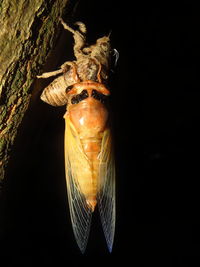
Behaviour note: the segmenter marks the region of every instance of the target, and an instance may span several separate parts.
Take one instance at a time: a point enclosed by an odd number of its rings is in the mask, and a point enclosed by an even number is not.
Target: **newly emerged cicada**
[[[83,254],[87,244],[91,222],[91,218],[96,206],[98,206],[103,229],[109,251],[111,252],[113,244],[115,225],[115,164],[113,151],[111,131],[109,123],[109,113],[107,107],[107,100],[110,94],[106,84],[108,78],[109,60],[111,49],[108,35],[98,39],[95,44],[87,47],[85,43],[86,28],[83,23],[77,21],[78,30],[74,30],[60,19],[62,24],[65,29],[73,33],[74,41],[74,49],[75,61],[68,61],[63,64],[59,70],[43,74],[37,78],[47,78],[55,75],[59,75],[52,83],[45,88],[40,99],[49,104],[55,106],[67,105],[67,110],[64,117],[66,123],[65,134],[65,164],[68,199],[72,226],[77,243]]]

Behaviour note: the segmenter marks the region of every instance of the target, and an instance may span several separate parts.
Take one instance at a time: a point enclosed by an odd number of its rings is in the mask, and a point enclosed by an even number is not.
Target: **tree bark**
[[[41,71],[42,67],[50,52],[58,35],[58,27],[59,23],[58,18],[62,16],[68,0],[34,0],[30,1],[24,0],[2,0],[0,4],[0,91],[0,188],[3,183],[5,172],[9,159],[17,132],[18,128],[29,105],[30,99],[32,93],[33,83],[36,77]]]

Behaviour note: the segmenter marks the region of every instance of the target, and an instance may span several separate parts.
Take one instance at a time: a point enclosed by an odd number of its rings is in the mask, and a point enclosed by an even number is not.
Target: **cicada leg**
[[[101,83],[102,83],[101,76],[101,72],[102,68],[101,63],[98,62],[99,68],[97,75],[98,82]]]
[[[86,27],[82,22],[78,22],[77,24],[79,28],[80,32],[77,30],[72,29],[72,28],[65,23],[62,19],[63,18],[59,18],[59,19],[65,30],[66,30],[70,31],[73,35],[75,43],[74,46],[74,54],[77,59],[83,56],[83,54],[82,50],[85,44],[85,36],[84,36],[86,32]]]
[[[79,82],[80,82],[80,78],[79,78],[77,70],[77,66],[75,62],[68,61],[66,62],[62,65],[61,66],[62,71],[63,69],[63,73],[66,72],[66,67],[69,66],[72,68],[73,76],[74,81]]]
[[[95,58],[92,58],[94,61],[99,67],[97,74],[97,79],[99,83],[102,83],[101,74],[102,67],[100,62]]]
[[[63,71],[64,70],[60,69],[55,71],[43,73],[42,75],[38,75],[37,78],[47,78],[58,75],[59,74],[63,72]]]
[[[47,78],[58,75],[59,74],[67,72],[68,69],[67,66],[72,66],[74,63],[75,65],[75,63],[68,61],[66,62],[63,64],[62,64],[60,69],[55,71],[43,73],[42,75],[38,75],[37,78]]]
[[[79,82],[80,82],[80,81],[77,71],[77,67],[75,63],[73,62],[68,61],[66,62],[65,63],[61,65],[61,69],[55,71],[43,73],[42,75],[38,75],[37,78],[47,78],[58,75],[58,74],[65,73],[67,72],[69,68],[67,67],[70,66],[72,68],[73,76],[74,81]]]

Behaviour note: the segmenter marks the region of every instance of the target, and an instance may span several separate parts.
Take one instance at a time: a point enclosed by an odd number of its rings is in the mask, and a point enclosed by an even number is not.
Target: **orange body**
[[[88,97],[77,104],[70,105],[68,108],[67,115],[78,133],[82,146],[84,152],[88,159],[90,163],[91,168],[82,170],[80,166],[76,167],[80,169],[80,173],[77,178],[81,191],[84,195],[86,199],[87,204],[94,210],[97,202],[97,190],[98,180],[99,160],[98,156],[101,150],[101,146],[103,133],[107,126],[108,114],[107,109],[104,104],[92,97],[91,94],[92,90],[100,91],[101,93],[103,87],[105,94],[105,87],[101,84],[93,82],[87,81],[88,82],[77,83],[72,89],[73,93],[79,91],[86,90],[88,94]],[[107,95],[109,92],[106,88]]]
[[[97,205],[105,237],[109,251],[111,252],[113,244],[115,228],[115,163],[112,142],[112,137],[111,130],[108,123],[108,112],[105,104],[110,93],[105,84],[107,83],[110,64],[111,49],[109,35],[98,39],[95,44],[91,45],[86,44],[86,28],[84,24],[80,22],[76,23],[78,27],[76,31],[60,19],[64,28],[72,33],[74,38],[74,50],[75,60],[71,61],[67,61],[57,70],[39,75],[38,78],[45,78],[57,76],[44,90],[41,96],[43,101],[53,106],[58,106],[67,105],[67,111],[64,116],[65,120],[65,164],[66,182],[70,214],[72,226],[77,243],[82,253],[85,251],[88,241],[93,211]]]

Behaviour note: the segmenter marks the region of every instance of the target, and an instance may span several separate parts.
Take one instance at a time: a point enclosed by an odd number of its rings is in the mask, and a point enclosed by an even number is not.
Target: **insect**
[[[42,74],[37,78],[46,78],[58,75],[44,90],[41,96],[42,101],[54,106],[58,106],[67,105],[67,110],[64,116],[65,122],[65,166],[68,200],[73,231],[78,245],[82,253],[85,251],[88,239],[91,223],[92,214],[98,205],[100,217],[108,249],[111,253],[113,244],[115,228],[115,164],[113,151],[111,131],[109,122],[110,120],[107,104],[106,105],[110,92],[106,86],[108,78],[109,65],[111,50],[109,36],[105,36],[98,39],[94,45],[87,46],[85,37],[86,35],[86,26],[81,22],[77,22],[78,29],[75,30],[70,27],[61,19],[60,20],[64,28],[72,33],[74,38],[74,53],[76,60],[65,62],[59,70]]]

